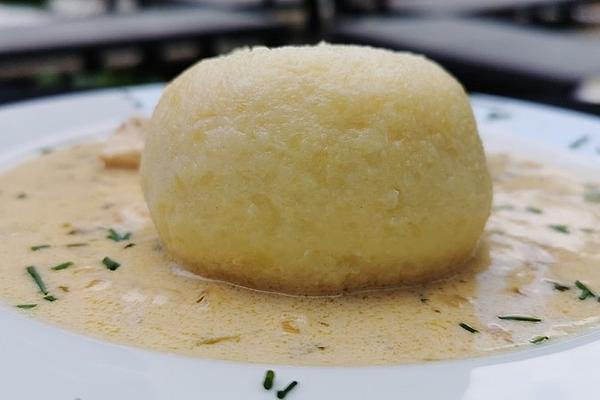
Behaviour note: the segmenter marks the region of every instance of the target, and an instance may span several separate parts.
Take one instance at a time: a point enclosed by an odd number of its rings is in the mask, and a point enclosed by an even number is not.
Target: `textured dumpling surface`
[[[492,195],[486,161],[469,102],[461,85],[438,65],[418,55],[364,47],[321,44],[317,46],[248,49],[197,63],[168,85],[152,117],[143,153],[141,171],[144,194],[162,242],[174,259],[186,268],[201,275],[259,289],[302,294],[331,294],[350,290],[401,285],[435,279],[459,268],[474,252],[489,214]]]

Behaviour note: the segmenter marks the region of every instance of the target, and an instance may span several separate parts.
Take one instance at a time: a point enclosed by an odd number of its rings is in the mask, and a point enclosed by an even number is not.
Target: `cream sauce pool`
[[[163,250],[146,211],[136,170],[106,169],[98,159],[99,144],[86,144],[39,157],[0,176],[0,297],[7,306],[36,305],[17,310],[58,326],[103,339],[149,349],[215,359],[300,365],[375,365],[470,357],[520,346],[533,346],[600,325],[600,303],[592,295],[581,301],[582,290],[574,284],[578,280],[600,295],[600,187],[580,175],[501,155],[489,156],[495,184],[494,209],[477,255],[462,274],[424,286],[333,297],[296,297],[258,292],[198,278],[171,262]],[[34,265],[55,301],[46,301],[25,267]],[[508,320],[497,317],[515,314],[539,318],[540,322]],[[112,272],[102,261],[106,257],[121,264]],[[114,228],[120,240],[129,231],[129,239],[116,241],[107,237]],[[51,268],[67,262],[74,263],[63,269]]]

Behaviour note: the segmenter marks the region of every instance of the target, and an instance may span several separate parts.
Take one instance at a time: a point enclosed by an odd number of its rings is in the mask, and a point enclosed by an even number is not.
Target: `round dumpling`
[[[459,268],[473,255],[490,212],[492,193],[485,157],[468,98],[460,84],[441,67],[422,56],[367,47],[320,44],[316,46],[247,49],[197,63],[168,85],[152,117],[142,158],[141,172],[144,195],[160,238],[171,256],[187,269],[200,275],[258,289],[308,295],[333,294],[347,291],[409,284],[439,278]]]

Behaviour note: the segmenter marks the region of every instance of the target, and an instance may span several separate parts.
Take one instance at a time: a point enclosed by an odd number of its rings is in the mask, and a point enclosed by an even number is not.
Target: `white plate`
[[[216,361],[151,352],[100,341],[63,330],[28,318],[8,307],[0,307],[0,399],[84,400],[155,399],[197,400],[238,399],[250,400],[275,398],[274,392],[265,392],[261,386],[265,370],[270,367],[277,371],[278,382],[299,381],[299,386],[289,395],[288,400],[393,398],[398,399],[503,399],[559,399],[592,398],[597,392],[597,372],[600,368],[600,331],[574,337],[558,342],[494,356],[462,360],[384,367],[346,368],[272,366]],[[149,114],[160,94],[161,86],[146,86],[59,97],[0,108],[0,166],[4,168],[34,155],[41,147],[62,144],[104,134],[132,114]],[[505,148],[511,152],[556,163],[582,164],[600,169],[600,119],[554,108],[489,96],[474,95],[473,104],[486,145]],[[580,146],[569,146],[577,141]]]

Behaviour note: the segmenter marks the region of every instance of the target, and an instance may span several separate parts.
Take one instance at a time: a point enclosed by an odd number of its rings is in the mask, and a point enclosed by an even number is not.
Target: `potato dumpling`
[[[490,212],[492,193],[489,172],[469,101],[461,85],[441,67],[421,56],[366,47],[321,44],[317,46],[247,49],[197,63],[168,85],[152,117],[141,165],[143,191],[162,242],[172,257],[186,268],[200,275],[258,289],[310,295],[334,294],[350,290],[404,285],[438,278],[462,266],[475,250]]]

